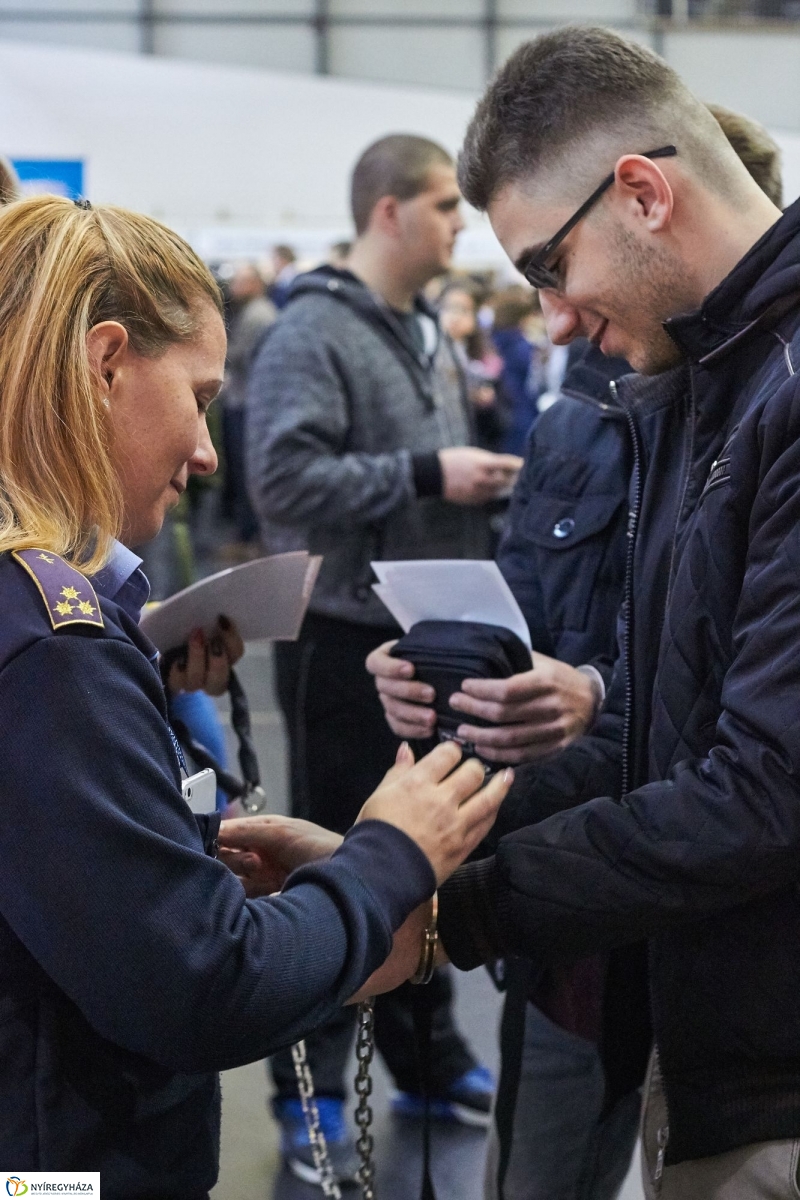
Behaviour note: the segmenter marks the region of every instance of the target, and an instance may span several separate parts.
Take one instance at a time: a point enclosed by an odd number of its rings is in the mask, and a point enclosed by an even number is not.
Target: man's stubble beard
[[[667,371],[683,360],[683,355],[663,327],[664,322],[677,314],[692,311],[696,306],[689,279],[680,261],[658,245],[647,247],[619,224],[613,242],[613,266],[616,283],[615,294],[625,299],[618,307],[617,321],[629,336],[628,358],[632,367],[641,374],[654,375]]]

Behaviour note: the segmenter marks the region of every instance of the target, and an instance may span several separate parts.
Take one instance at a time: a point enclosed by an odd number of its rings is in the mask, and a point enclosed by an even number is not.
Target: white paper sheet
[[[531,645],[530,633],[520,608],[495,562],[483,560],[411,560],[394,562],[375,562],[371,564],[380,582],[372,587],[406,633],[419,620],[451,620],[483,622],[511,629],[530,649]]]
[[[297,637],[319,569],[322,558],[299,551],[260,559],[222,571],[192,585],[144,613],[140,626],[162,653],[184,643],[193,629],[202,627],[209,633],[221,613],[233,620],[245,641],[260,639],[293,640]]]

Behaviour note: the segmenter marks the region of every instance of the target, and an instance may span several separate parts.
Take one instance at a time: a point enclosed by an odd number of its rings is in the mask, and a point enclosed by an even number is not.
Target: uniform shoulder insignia
[[[52,552],[33,548],[14,552],[12,556],[25,570],[35,583],[42,597],[54,630],[70,625],[85,624],[103,628],[104,623],[97,596],[89,580],[79,571],[65,560]]]

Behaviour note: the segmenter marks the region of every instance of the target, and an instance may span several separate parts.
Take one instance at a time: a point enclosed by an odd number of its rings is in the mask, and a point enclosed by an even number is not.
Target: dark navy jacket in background
[[[666,1163],[718,1155],[752,1143],[800,1137],[800,638],[800,202],[795,202],[695,311],[665,323],[686,363],[652,379],[628,378],[617,384],[636,439],[622,654],[595,730],[534,773],[521,769],[505,809],[520,829],[501,840],[495,858],[464,866],[441,891],[440,925],[450,957],[464,968],[508,950],[562,960],[648,938],[652,1010],[669,1114]]]
[[[121,606],[100,596],[104,628],[83,625],[53,630],[36,584],[9,554],[0,556],[0,722],[4,733],[0,783],[0,1160],[8,1170],[99,1170],[107,1197],[183,1200],[207,1193],[217,1178],[220,1099],[216,1071],[262,1058],[302,1036],[330,1016],[388,955],[393,931],[436,884],[428,861],[405,834],[381,822],[366,822],[353,831],[331,861],[297,870],[280,898],[247,901],[240,883],[224,865],[207,854],[195,819],[181,797],[179,767],[167,725],[164,696],[151,645]]]
[[[591,662],[608,682],[616,653],[616,626],[625,576],[627,501],[633,453],[625,414],[615,400],[609,384],[631,368],[623,360],[606,358],[591,346],[568,369],[560,399],[541,415],[529,435],[524,464],[512,496],[497,562],[523,612],[531,633],[533,650],[576,666]]]

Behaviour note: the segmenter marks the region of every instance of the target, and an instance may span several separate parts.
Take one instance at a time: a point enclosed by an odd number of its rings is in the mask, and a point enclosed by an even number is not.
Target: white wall
[[[717,32],[697,27],[657,35],[651,24],[636,14],[644,7],[635,0],[496,0],[496,60],[501,63],[519,43],[546,28],[570,21],[607,22],[658,48],[701,95],[752,115],[771,126],[800,132],[800,23],[778,31],[749,26]],[[327,43],[328,69],[333,76],[389,83],[412,84],[478,92],[485,82],[487,62],[484,30],[476,26],[431,28],[412,23],[419,18],[478,19],[486,12],[485,0],[327,0],[332,23]],[[312,24],[316,0],[152,0],[152,9],[160,19],[153,27],[153,49],[157,55],[194,61],[309,73],[314,72],[318,48]],[[140,0],[0,0],[0,41],[16,40],[131,52],[142,49],[142,31],[139,24]],[[56,21],[53,16],[94,10],[109,20]],[[273,13],[294,23],[265,25],[251,18]],[[405,24],[370,24],[370,18],[392,18]],[[224,24],[224,18],[237,17],[235,23]]]
[[[114,202],[155,215],[181,229],[209,254],[261,253],[276,240],[289,240],[312,255],[349,232],[348,179],[353,162],[370,141],[388,132],[407,131],[432,137],[456,153],[474,105],[474,97],[463,92],[374,85],[304,75],[213,66],[141,56],[0,42],[0,152],[17,158],[85,158],[89,196],[97,201]],[[461,262],[504,261],[484,218],[469,212],[469,229],[459,242]],[[784,149],[787,202],[800,194],[800,135],[784,132],[778,136]]]
[[[349,235],[348,176],[355,159],[369,142],[389,132],[411,132],[433,137],[455,154],[475,101],[467,94],[355,83],[302,75],[219,67],[95,51],[0,43],[0,152],[19,158],[85,158],[88,196],[99,202],[113,202],[155,215],[201,241],[204,248],[235,251],[247,229],[253,254],[280,237],[315,252],[319,245]],[[484,219],[473,213],[463,249],[479,259],[501,255]]]
[[[328,44],[328,68],[331,74],[374,81],[412,83],[476,90],[486,81],[486,52],[483,32],[479,27],[435,28],[413,25],[414,18],[482,19],[486,0],[327,0],[332,24]],[[152,9],[159,19],[154,25],[152,48],[156,54],[201,61],[296,71],[314,71],[317,44],[312,24],[316,0],[152,0]],[[142,48],[139,0],[0,0],[0,40],[16,39],[134,52]],[[560,22],[569,19],[630,22],[635,14],[636,0],[496,0],[498,19]],[[69,22],[54,20],[53,16],[78,11],[101,11],[114,20]],[[504,58],[517,31],[501,31],[497,41],[498,59]],[[267,24],[251,19],[268,14],[291,19],[293,24]],[[399,18],[407,24],[388,26],[368,23],[374,18]],[[16,14],[13,22],[3,18],[4,12]],[[17,18],[20,11],[30,14],[27,20]],[[34,19],[37,11],[49,19]],[[224,22],[233,15],[236,23]]]
[[[747,114],[768,126],[800,131],[800,35],[796,27],[782,32],[761,30],[739,31],[694,31],[667,34],[663,51],[666,58],[698,95]]]

